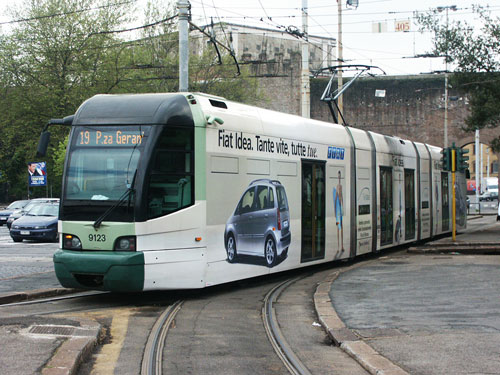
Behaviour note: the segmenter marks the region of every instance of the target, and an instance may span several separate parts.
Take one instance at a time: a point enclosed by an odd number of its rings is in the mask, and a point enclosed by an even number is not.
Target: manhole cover
[[[75,328],[74,327],[62,326],[47,326],[37,325],[30,328],[29,333],[36,334],[56,335],[59,336],[70,336],[74,334]]]

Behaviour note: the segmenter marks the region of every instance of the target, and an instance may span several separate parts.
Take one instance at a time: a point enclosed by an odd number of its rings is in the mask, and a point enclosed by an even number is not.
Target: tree
[[[0,128],[3,134],[0,145],[1,151],[0,160],[11,187],[10,192],[19,197],[26,191],[26,162],[33,161],[40,130],[49,118],[60,117],[73,113],[82,101],[95,93],[108,91],[115,85],[117,74],[111,70],[113,59],[117,54],[117,50],[110,47],[119,41],[114,35],[99,33],[103,30],[111,30],[128,20],[127,12],[128,6],[124,3],[118,5],[106,0],[26,0],[22,6],[21,11],[12,11],[11,18],[24,21],[16,23],[12,30],[0,37],[0,86],[3,91],[0,100],[0,110],[3,115],[0,119]],[[56,146],[67,134],[67,129],[55,129],[53,141]],[[53,175],[53,161],[49,153],[47,163],[49,177]],[[54,184],[54,190],[58,195],[61,180],[50,178],[49,182]],[[46,193],[39,189],[34,195]]]
[[[26,194],[27,162],[36,161],[34,157],[40,131],[50,118],[60,118],[74,113],[82,102],[95,94],[111,93],[172,92],[178,89],[178,37],[174,21],[176,9],[161,6],[160,0],[153,0],[147,5],[143,26],[131,31],[132,0],[25,0],[19,11],[14,10],[10,15],[13,20],[20,20],[7,32],[0,35],[0,131],[0,167],[3,183],[9,183],[9,194],[18,199]],[[246,102],[256,100],[256,84],[245,72],[236,78],[234,64],[227,55],[222,55],[222,65],[218,62],[212,49],[204,48],[199,50],[193,50],[190,61],[190,88]],[[62,164],[64,160],[64,142],[67,142],[68,129],[63,127],[51,127],[51,144],[46,159],[50,183],[56,196],[60,194]],[[32,196],[45,195],[45,189],[37,189]]]
[[[437,56],[444,56],[448,63],[456,65],[456,70],[451,79],[453,85],[460,88],[469,96],[470,114],[466,120],[464,130],[471,131],[487,127],[494,128],[500,125],[500,70],[500,62],[498,52],[500,48],[500,17],[492,17],[488,10],[479,6],[474,6],[473,10],[477,15],[481,26],[477,28],[465,21],[457,21],[450,23],[438,17],[438,9],[418,16],[418,20],[421,30],[428,30],[434,32],[433,49],[433,54]],[[490,145],[495,152],[500,152],[500,135]]]

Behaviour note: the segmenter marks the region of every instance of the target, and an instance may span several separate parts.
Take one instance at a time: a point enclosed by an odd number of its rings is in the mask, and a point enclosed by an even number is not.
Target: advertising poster
[[[28,178],[29,186],[46,186],[47,184],[46,162],[28,162]]]

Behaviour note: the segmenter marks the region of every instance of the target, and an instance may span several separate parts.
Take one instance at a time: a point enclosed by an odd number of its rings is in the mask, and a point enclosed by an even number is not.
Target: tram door
[[[450,214],[449,211],[450,206],[449,192],[448,173],[442,171],[441,176],[441,182],[442,204],[442,231],[448,231],[449,229]]]
[[[380,167],[380,212],[381,228],[380,245],[382,246],[392,244],[393,240],[393,185],[392,168],[388,167]]]
[[[414,170],[410,169],[405,169],[404,174],[405,198],[405,240],[414,239],[416,230],[415,226],[416,222],[415,217],[415,181]]]
[[[323,259],[325,255],[325,219],[326,215],[325,208],[325,162],[316,162],[302,160],[302,232],[301,255],[301,262]]]

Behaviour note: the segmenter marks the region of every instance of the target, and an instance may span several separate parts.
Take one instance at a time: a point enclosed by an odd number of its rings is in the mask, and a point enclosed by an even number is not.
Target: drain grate
[[[51,325],[49,326],[35,325],[37,326],[32,326],[29,331],[29,333],[36,334],[56,335],[59,336],[70,336],[74,334],[75,328],[74,327],[62,326],[55,326]]]

